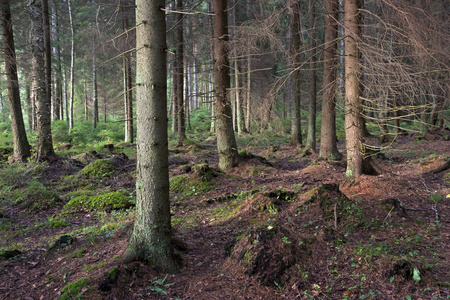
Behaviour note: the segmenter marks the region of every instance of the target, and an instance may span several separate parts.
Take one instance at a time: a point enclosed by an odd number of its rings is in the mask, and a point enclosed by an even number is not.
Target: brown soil
[[[57,216],[63,204],[32,215],[20,206],[0,207],[0,222],[9,222],[11,228],[0,232],[0,247],[16,244],[18,251],[0,260],[0,299],[57,299],[64,285],[89,276],[89,284],[81,289],[73,299],[170,299],[406,299],[450,299],[450,179],[449,170],[432,171],[449,162],[450,144],[429,134],[425,140],[416,141],[414,136],[400,137],[380,155],[374,157],[374,162],[385,171],[379,176],[362,176],[354,181],[345,179],[345,161],[327,163],[317,159],[317,154],[303,156],[300,148],[283,146],[270,149],[246,149],[259,156],[249,157],[237,167],[226,174],[217,171],[217,159],[213,145],[206,145],[206,149],[173,148],[169,158],[171,174],[193,174],[192,165],[207,162],[215,172],[214,189],[204,193],[171,194],[174,236],[186,244],[187,250],[177,252],[182,258],[180,275],[166,275],[164,270],[138,262],[125,265],[120,261],[132,228],[133,216],[132,210],[121,222],[122,226],[93,233],[80,230],[73,234],[74,241],[68,244],[60,237],[110,217],[112,213],[78,212],[69,215],[70,226],[54,229],[44,226],[35,230],[27,230],[39,221],[45,222],[49,216]],[[95,189],[122,190],[133,194],[135,160],[108,148],[111,153],[91,153],[77,159],[61,159],[50,164],[44,172],[48,185],[64,193],[94,184]],[[61,177],[77,173],[85,165],[98,157],[111,158],[120,171],[95,183],[79,181],[61,188]],[[108,271],[118,266],[117,280],[108,279]]]

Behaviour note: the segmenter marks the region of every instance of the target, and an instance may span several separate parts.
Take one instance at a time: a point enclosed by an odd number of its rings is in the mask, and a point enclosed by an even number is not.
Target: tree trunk
[[[52,92],[51,93],[52,77],[52,56],[51,54],[52,50],[51,45],[50,28],[50,24],[49,9],[48,0],[42,0],[43,15],[44,27],[43,25],[44,32],[44,36],[45,58],[45,67],[46,91],[47,95],[51,98]],[[56,104],[52,102],[52,106],[56,106]],[[55,119],[55,118],[52,114],[52,118]]]
[[[176,88],[177,94],[177,145],[178,147],[182,146],[185,139],[186,139],[185,128],[184,101],[184,61],[183,63],[184,55],[184,48],[183,25],[184,15],[180,13],[177,16],[177,49],[176,62],[177,90]],[[183,6],[183,0],[177,0],[177,10],[182,12]]]
[[[74,55],[75,57],[74,48],[74,26],[73,22],[72,9],[71,0],[68,0],[69,19],[71,32],[71,45],[70,56],[71,60],[70,65],[70,89],[69,110],[69,130],[73,129],[74,124],[73,115],[74,106],[73,108],[74,102]]]
[[[44,57],[45,53],[42,3],[38,0],[30,0],[29,5],[30,9],[31,27],[31,39],[33,74],[33,92],[35,100],[36,110],[36,129],[37,133],[36,138],[36,160],[40,161],[49,159],[55,155],[52,142],[51,123],[51,100],[47,92],[45,77],[45,64]]]
[[[0,14],[2,30],[4,52],[5,68],[7,80],[9,103],[13,136],[13,160],[24,162],[31,155],[30,146],[28,142],[23,118],[20,98],[20,94],[17,70],[15,48],[10,7],[10,0],[1,0],[0,5]]]
[[[301,48],[301,43],[300,6],[300,0],[294,2],[293,7],[292,35],[291,46],[291,50],[293,58],[293,68],[295,68],[292,73],[293,82],[292,83],[292,110],[291,114],[292,118],[291,125],[291,145],[301,145],[302,143],[301,123],[300,104],[301,95],[300,86],[300,74],[301,56],[300,52]]]
[[[28,124],[28,132],[32,133],[33,132],[35,127],[34,127],[33,108],[33,103],[31,97],[31,89],[30,85],[28,81],[26,81],[26,87],[25,85],[26,95],[26,109]]]
[[[338,0],[327,0],[326,4],[325,29],[324,69],[323,89],[322,104],[321,132],[320,155],[321,158],[333,160],[338,160],[342,157],[337,148],[336,125],[336,90],[337,86],[336,81],[337,64],[336,66],[337,42],[337,36]]]
[[[347,164],[346,177],[357,177],[363,174],[363,132],[361,120],[362,106],[360,97],[359,80],[361,78],[359,60],[360,55],[358,45],[360,34],[359,14],[360,0],[345,0],[345,53],[346,57],[345,62],[345,130],[346,136]]]
[[[59,25],[57,11],[56,6],[56,2],[52,7],[52,39],[54,42],[53,52],[54,58],[56,62],[55,74],[54,79],[55,77],[55,88],[53,106],[53,115],[55,120],[63,119],[64,112],[62,100],[63,98],[62,80],[61,55],[59,35]]]
[[[123,58],[124,78],[124,96],[125,118],[125,142],[133,143],[134,139],[133,117],[132,100],[132,84],[131,61],[131,46],[128,40],[128,35],[126,35],[125,46]],[[129,22],[129,18],[125,7],[122,8],[123,22],[123,30],[128,32]],[[126,6],[129,2],[125,2],[124,5]]]
[[[96,53],[97,49],[97,25],[95,21],[93,24],[93,31],[94,29],[92,44],[92,69],[93,83],[92,81],[93,86],[92,90],[93,94],[93,128],[96,128],[99,121],[99,114],[98,95],[97,74]],[[98,14],[98,9],[97,12]]]
[[[84,82],[84,120],[87,121],[88,119],[88,98],[87,83],[85,79]]]
[[[137,0],[136,18],[137,24],[142,24],[136,28],[137,46],[137,73],[136,77],[137,87],[136,91],[137,105],[137,154],[136,211],[133,232],[130,239],[130,246],[126,252],[124,259],[136,257],[161,267],[167,272],[178,273],[179,269],[175,263],[172,245],[172,237],[169,192],[168,151],[167,116],[167,87],[166,48],[166,30],[165,13],[162,9],[165,4],[165,0]]]
[[[215,80],[216,112],[215,114],[216,124],[217,146],[219,154],[219,169],[223,171],[230,169],[237,165],[238,159],[237,147],[233,127],[231,112],[231,107],[229,91],[230,87],[229,62],[228,57],[228,41],[229,39],[227,25],[228,27],[227,16],[227,0],[213,0],[214,20],[214,36]]]
[[[309,8],[308,12],[310,24],[310,46],[311,52],[309,76],[309,110],[308,125],[307,138],[305,147],[310,150],[314,152],[316,151],[316,104],[317,100],[316,91],[316,51],[316,23],[315,0],[309,0]]]
[[[177,106],[178,108],[177,99],[177,95],[178,97],[177,90],[177,82],[178,78],[177,73],[177,69],[176,58],[174,64],[173,62],[172,73],[172,95],[171,99],[172,119],[172,128],[171,128],[173,133],[177,133],[178,127],[178,119]]]

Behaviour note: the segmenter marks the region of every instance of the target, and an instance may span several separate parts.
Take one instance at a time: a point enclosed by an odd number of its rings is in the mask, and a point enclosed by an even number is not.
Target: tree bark
[[[74,26],[73,22],[72,9],[71,0],[68,0],[69,19],[71,32],[71,40],[70,61],[70,89],[69,110],[69,130],[73,129],[74,123],[73,117],[74,103],[74,62],[75,58],[74,47]]]
[[[47,92],[45,72],[45,60],[44,58],[45,52],[43,22],[43,11],[41,1],[37,0],[30,0],[29,5],[30,9],[31,27],[31,39],[33,74],[33,92],[36,108],[36,129],[37,133],[36,138],[36,160],[40,161],[47,160],[55,155],[52,142],[51,123],[51,100]]]
[[[5,65],[7,80],[9,103],[13,136],[13,161],[25,161],[31,155],[30,146],[28,142],[23,118],[20,98],[20,94],[17,70],[15,48],[10,7],[10,0],[0,0],[0,14],[2,30]]]
[[[133,143],[134,139],[133,116],[132,93],[132,84],[131,61],[131,51],[130,53],[131,46],[128,39],[128,35],[126,35],[125,46],[123,58],[124,78],[124,96],[125,118],[125,142]],[[123,30],[128,32],[129,22],[129,18],[125,7],[122,7],[123,25]],[[125,2],[124,5],[127,6],[128,2]]]
[[[336,74],[337,70],[337,38],[338,4],[338,0],[327,0],[325,11],[325,38],[324,61],[324,75],[323,84],[322,107],[321,130],[320,157],[332,160],[338,160],[342,157],[337,148],[336,125],[336,90],[337,86],[336,82],[337,78]]]
[[[316,91],[316,51],[316,23],[315,0],[309,0],[308,12],[310,23],[310,45],[311,56],[309,66],[310,66],[309,75],[309,109],[308,126],[307,137],[306,141],[305,148],[310,150],[314,152],[316,151],[316,104],[317,100]]]
[[[169,191],[168,152],[167,116],[167,92],[166,43],[166,29],[165,14],[163,10],[165,4],[165,0],[137,0],[136,19],[138,26],[136,30],[137,42],[137,73],[136,77],[137,119],[137,154],[136,211],[133,232],[130,239],[130,245],[124,256],[124,261],[135,257],[162,267],[166,272],[178,273],[179,269],[175,262],[173,254]]]
[[[186,138],[184,101],[184,46],[183,25],[184,15],[178,12],[177,17],[177,43],[176,64],[177,88],[176,90],[177,94],[176,99],[177,97],[177,145],[178,147],[182,146],[184,141]],[[177,0],[177,10],[182,12],[183,6],[183,0]]]
[[[345,130],[346,136],[347,164],[346,177],[357,177],[363,174],[363,158],[362,154],[363,150],[363,130],[361,120],[362,106],[360,97],[359,80],[361,78],[360,73],[359,57],[360,57],[358,42],[360,38],[359,10],[360,6],[360,0],[345,0],[345,78]]]
[[[93,128],[96,128],[99,121],[99,112],[98,95],[97,74],[96,52],[97,50],[97,21],[93,22],[93,29],[92,52],[92,76],[93,80],[92,82],[93,86],[92,91],[93,89]],[[97,15],[99,11],[100,10],[97,10]]]
[[[52,53],[51,43],[50,28],[50,24],[49,9],[48,0],[42,0],[43,15],[44,27],[43,25],[44,32],[44,36],[45,58],[45,67],[46,91],[47,95],[51,98],[52,92],[51,93],[52,79],[52,58],[51,51]],[[55,103],[52,103],[52,106],[55,106]],[[52,114],[52,118],[55,119],[55,118]]]
[[[228,49],[227,45],[229,40],[227,25],[228,27],[227,16],[227,0],[213,0],[214,16],[214,36],[215,80],[216,112],[215,114],[216,124],[217,146],[219,154],[219,169],[223,171],[230,169],[237,165],[238,159],[237,147],[233,127],[231,111],[231,104],[229,92],[230,86],[229,64],[228,55]]]
[[[293,12],[291,50],[293,58],[293,67],[294,69],[292,73],[292,110],[291,114],[292,118],[291,125],[291,145],[302,145],[301,121],[300,106],[301,99],[300,82],[301,48],[301,39],[300,10],[300,0],[294,2],[293,7]]]
[[[54,41],[53,54],[54,58],[56,62],[55,75],[54,77],[55,81],[55,86],[53,106],[53,115],[55,120],[63,119],[64,113],[63,105],[62,101],[63,97],[62,80],[61,55],[59,35],[59,25],[57,12],[56,5],[56,1],[52,7],[52,40]]]

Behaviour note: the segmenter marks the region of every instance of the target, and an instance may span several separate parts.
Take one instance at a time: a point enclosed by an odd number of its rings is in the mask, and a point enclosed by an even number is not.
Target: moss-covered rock
[[[115,210],[126,209],[134,205],[134,202],[128,197],[124,195],[120,192],[111,192],[106,194],[93,196],[82,196],[76,197],[70,200],[65,206],[66,209],[77,208],[81,208],[89,211],[98,210]]]
[[[89,278],[83,278],[69,284],[62,289],[61,291],[61,295],[56,299],[60,300],[77,299],[82,290],[82,288],[88,285],[90,281]]]
[[[98,159],[93,162],[89,164],[81,170],[81,174],[86,176],[89,177],[97,177],[110,175],[112,173],[117,170],[116,165],[115,167],[114,163],[107,159]]]

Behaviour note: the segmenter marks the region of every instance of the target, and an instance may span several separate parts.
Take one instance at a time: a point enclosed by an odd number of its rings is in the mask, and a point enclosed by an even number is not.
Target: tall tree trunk
[[[31,89],[30,85],[28,81],[25,82],[26,98],[26,109],[28,125],[28,129],[27,127],[28,132],[32,133],[34,131],[34,127],[33,108],[33,104],[31,96]]]
[[[126,35],[125,46],[123,58],[124,78],[124,86],[125,126],[125,142],[133,143],[134,139],[133,118],[132,91],[131,54],[130,50],[132,49],[128,39],[128,35]],[[122,7],[123,23],[123,30],[128,32],[129,24],[129,18],[126,7]],[[127,6],[129,1],[124,1],[123,5]]]
[[[326,13],[325,20],[325,38],[324,61],[324,77],[323,84],[322,107],[321,130],[320,157],[332,160],[338,160],[342,157],[337,148],[336,125],[336,90],[337,86],[336,81],[336,75],[337,67],[336,63],[337,45],[337,36],[338,4],[338,0],[327,0],[325,9]]]
[[[360,96],[360,86],[359,79],[361,78],[359,60],[360,55],[358,46],[358,42],[360,38],[360,31],[359,16],[360,0],[345,0],[345,53],[346,57],[345,64],[345,128],[346,137],[347,163],[346,177],[357,177],[363,174],[363,130],[361,120],[362,106]]]
[[[358,45],[361,38],[361,33],[360,28],[361,24],[360,11],[361,0],[345,0],[345,53],[346,57],[345,64],[345,124],[347,159],[347,163],[346,176],[352,178],[358,177],[363,174],[376,174],[380,172],[371,162],[371,157],[366,154],[364,135],[364,127],[362,113],[361,84],[360,80],[362,79],[360,67],[360,51]]]
[[[87,83],[85,78],[84,83],[84,114],[84,120],[87,121],[88,119],[88,96]]]
[[[301,145],[302,143],[301,123],[300,104],[301,95],[300,86],[300,79],[301,51],[301,40],[300,33],[301,35],[300,20],[300,0],[293,2],[293,13],[292,30],[291,51],[293,58],[293,68],[295,68],[292,74],[293,79],[292,88],[293,88],[292,95],[292,110],[291,117],[292,115],[291,128],[291,145]]]
[[[97,26],[96,22],[94,22],[93,26],[94,34],[93,32],[92,51],[92,73],[93,79],[92,83],[93,85],[92,89],[93,95],[93,128],[96,128],[99,121],[99,114],[98,95],[97,74],[96,52],[97,50]],[[98,14],[98,9],[97,12]]]
[[[230,169],[237,165],[238,161],[238,157],[237,148],[231,116],[231,107],[229,91],[230,85],[229,65],[228,54],[228,41],[229,39],[227,25],[228,27],[227,16],[227,0],[213,0],[214,20],[214,39],[215,77],[216,115],[215,113],[216,124],[217,146],[219,154],[219,169],[223,171]]]
[[[56,1],[52,7],[52,39],[54,43],[53,50],[53,55],[56,62],[56,66],[54,74],[55,82],[55,88],[53,106],[53,115],[55,120],[63,119],[64,112],[62,100],[63,98],[62,80],[61,55],[59,35],[59,25],[57,12],[56,5]]]
[[[52,79],[52,58],[51,51],[52,53],[51,43],[50,28],[50,24],[49,9],[48,0],[42,0],[44,27],[43,25],[44,32],[44,36],[45,58],[45,67],[46,91],[47,95],[51,98],[52,92],[51,93]],[[52,106],[56,106],[56,104],[52,102]],[[55,118],[52,114],[52,118],[55,119]]]
[[[15,48],[13,31],[11,17],[10,4],[10,0],[0,0],[0,14],[2,30],[4,54],[5,68],[7,79],[8,92],[11,121],[13,136],[13,161],[24,161],[31,155],[30,146],[28,142],[23,118],[20,98],[20,94],[17,70]]]
[[[316,45],[316,23],[315,0],[309,0],[309,7],[308,11],[310,27],[310,45],[311,52],[309,76],[309,108],[308,127],[306,145],[305,144],[306,149],[309,149],[314,152],[316,151],[316,104],[317,100],[316,91],[316,52],[317,54]]]
[[[75,58],[74,47],[74,26],[73,22],[72,9],[71,0],[68,0],[69,19],[71,32],[71,40],[70,61],[70,89],[69,110],[69,130],[73,129],[74,123],[73,117],[74,105],[74,62]]]
[[[130,239],[130,246],[126,251],[124,259],[137,257],[142,260],[156,264],[168,272],[176,273],[180,271],[175,263],[172,245],[172,236],[169,193],[167,114],[167,87],[166,48],[166,30],[165,13],[161,9],[165,4],[165,0],[137,0],[136,18],[137,24],[142,24],[136,28],[137,44],[137,73],[136,77],[137,87],[136,93],[137,103],[137,152],[136,211],[133,232]]]
[[[178,101],[177,99],[178,95],[177,90],[178,86],[177,81],[178,81],[177,70],[178,72],[177,67],[176,59],[175,57],[175,62],[173,63],[172,72],[172,95],[171,100],[172,120],[172,128],[171,128],[173,133],[176,133],[178,129],[178,112],[177,114],[178,108]]]
[[[31,45],[32,50],[33,80],[33,92],[35,100],[36,110],[36,129],[37,133],[36,138],[36,160],[40,161],[49,159],[55,155],[52,142],[51,123],[51,100],[47,92],[45,77],[45,62],[44,57],[45,53],[42,3],[38,0],[30,0],[29,5],[30,9],[31,27],[31,36],[32,40]]]
[[[177,17],[177,52],[176,58],[177,91],[177,142],[177,146],[182,146],[185,139],[186,139],[185,128],[184,101],[184,41],[183,32],[184,27],[183,25],[184,15],[178,12]],[[177,10],[181,12],[183,9],[183,0],[177,0]]]

